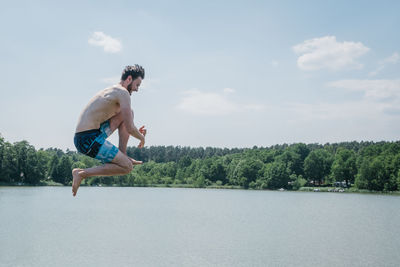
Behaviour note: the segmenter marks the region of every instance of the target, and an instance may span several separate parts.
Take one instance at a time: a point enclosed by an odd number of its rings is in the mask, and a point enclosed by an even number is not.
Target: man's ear
[[[129,84],[132,82],[132,77],[130,74],[126,79],[125,81]]]

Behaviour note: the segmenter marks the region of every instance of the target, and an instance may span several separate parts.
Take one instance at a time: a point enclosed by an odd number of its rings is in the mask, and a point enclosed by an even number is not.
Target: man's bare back
[[[76,129],[76,132],[81,132],[93,129],[98,129],[103,122],[118,114],[120,111],[120,102],[121,98],[130,98],[128,91],[120,85],[115,85],[99,92],[91,99],[80,115]]]

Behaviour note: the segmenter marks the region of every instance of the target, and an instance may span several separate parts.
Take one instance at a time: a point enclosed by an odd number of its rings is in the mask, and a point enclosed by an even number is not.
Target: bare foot
[[[131,161],[133,164],[134,165],[139,165],[143,163],[142,161],[137,161],[129,157],[128,157]]]
[[[73,196],[76,196],[77,192],[83,178],[80,174],[80,173],[82,170],[83,169],[76,168],[72,170],[73,179],[72,186],[72,190]]]

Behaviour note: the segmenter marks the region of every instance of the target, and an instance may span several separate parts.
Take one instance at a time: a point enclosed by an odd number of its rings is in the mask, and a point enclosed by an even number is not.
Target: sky
[[[330,143],[350,141],[394,141],[400,139],[400,1],[199,1],[1,1],[0,15],[0,134],[8,142],[26,140],[38,149],[51,147],[74,150],[73,137],[79,115],[91,97],[99,91],[118,82],[123,68],[127,65],[140,64],[146,69],[146,76],[139,91],[131,96],[135,125],[147,127],[146,146],[237,147],[269,146],[286,143]],[[138,140],[130,138],[128,146],[138,146]],[[118,134],[114,133],[110,140],[117,144]]]

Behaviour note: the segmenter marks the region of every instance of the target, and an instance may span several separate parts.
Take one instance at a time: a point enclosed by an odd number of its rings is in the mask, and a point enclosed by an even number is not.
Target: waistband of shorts
[[[80,132],[76,132],[75,135],[75,136],[79,136],[92,133],[100,132],[100,130],[98,129],[90,129],[92,130],[88,130]]]

